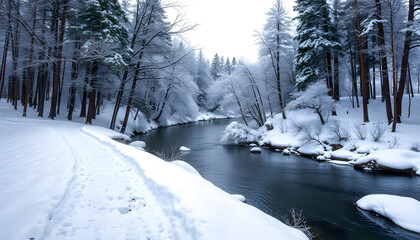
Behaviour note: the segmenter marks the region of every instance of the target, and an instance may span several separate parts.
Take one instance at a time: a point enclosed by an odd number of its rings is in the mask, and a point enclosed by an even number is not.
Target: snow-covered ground
[[[177,165],[166,162],[148,153],[131,146],[113,140],[110,138],[129,139],[125,135],[100,127],[92,126],[66,121],[23,118],[7,104],[0,102],[0,239],[16,240],[33,238],[37,239],[196,239],[308,239],[302,232],[288,226],[253,207],[241,202],[236,198],[218,188],[198,175],[187,171]]]
[[[371,194],[373,195],[368,195],[362,198],[355,203],[360,208],[364,210],[371,211],[389,219],[399,226],[407,230],[415,232],[420,233],[420,202],[412,198],[392,195],[380,194]]]
[[[366,165],[367,162],[381,164],[369,164],[368,168],[372,170],[388,170],[402,171],[420,174],[420,123],[420,95],[416,95],[412,100],[411,116],[407,118],[408,101],[404,98],[403,105],[404,110],[401,124],[397,124],[397,133],[391,133],[391,126],[387,125],[385,106],[380,99],[370,100],[369,107],[370,123],[362,123],[362,108],[353,108],[348,98],[343,98],[336,103],[337,116],[327,116],[328,121],[326,125],[322,125],[317,115],[311,109],[302,109],[286,112],[287,117],[285,121],[280,113],[267,121],[274,126],[274,130],[269,130],[264,126],[256,130],[251,129],[237,123],[228,126],[222,139],[232,143],[257,142],[261,146],[269,146],[273,148],[282,150],[284,154],[296,153],[320,160],[341,160]],[[333,132],[338,132],[339,136]],[[337,164],[338,162],[330,162]]]

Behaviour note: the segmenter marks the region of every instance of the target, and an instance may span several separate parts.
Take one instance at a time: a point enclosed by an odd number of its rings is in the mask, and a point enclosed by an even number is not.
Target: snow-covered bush
[[[400,145],[400,137],[396,135],[392,135],[394,136],[391,136],[391,138],[387,143],[388,148],[391,149],[395,148],[396,146]]]
[[[334,137],[334,139],[338,141],[338,142],[345,141],[349,140],[350,136],[350,133],[347,126],[345,126],[341,123],[338,121],[336,120],[332,122],[332,123],[328,128]]]
[[[416,141],[418,142],[413,142],[410,147],[410,150],[416,152],[420,152],[420,142]]]
[[[380,142],[383,138],[385,135],[387,129],[386,125],[379,123],[378,124],[374,124],[372,128],[370,130],[370,135],[374,141],[375,142]]]
[[[304,145],[308,144],[313,143],[321,145],[324,149],[326,152],[326,145],[322,142],[321,138],[322,128],[321,126],[312,127],[306,126],[308,127],[304,127],[301,133],[301,140],[303,144]]]
[[[290,119],[289,117],[290,123],[291,123],[296,134],[297,134],[301,133],[304,128],[305,128],[304,124],[295,119],[296,118],[291,117]]]
[[[241,143],[258,142],[259,137],[257,131],[235,121],[233,122],[227,126],[222,136],[222,141],[229,143],[237,144]]]
[[[335,106],[335,102],[328,94],[328,89],[326,85],[325,81],[319,81],[312,84],[307,87],[305,91],[301,91],[294,94],[293,95],[294,100],[290,102],[287,106],[287,110],[303,109],[307,108],[309,109],[313,109],[318,116],[322,124],[325,124],[327,118],[330,112],[334,110]]]
[[[356,123],[354,125],[353,131],[357,138],[361,140],[365,140],[367,136],[367,128],[364,124],[360,124]]]
[[[298,212],[297,212],[293,209],[290,210],[291,218],[290,220],[287,216],[285,216],[283,217],[284,223],[287,225],[300,230],[301,231],[310,239],[313,239],[317,236],[310,231],[311,227],[309,226],[308,226],[307,222],[302,214],[302,211]]]

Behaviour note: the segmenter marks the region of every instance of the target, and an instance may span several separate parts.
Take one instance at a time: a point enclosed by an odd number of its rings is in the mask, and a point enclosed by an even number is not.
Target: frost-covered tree
[[[216,80],[219,78],[220,78],[222,71],[221,71],[223,64],[222,66],[221,60],[218,54],[216,53],[213,58],[211,64],[211,75],[215,81]]]
[[[322,124],[326,124],[326,119],[329,113],[335,108],[335,104],[333,99],[328,95],[328,90],[325,86],[324,80],[319,81],[308,85],[304,91],[295,92],[294,97],[295,99],[288,104],[287,107],[288,110],[302,109],[305,108],[309,109],[313,109],[318,116]]]
[[[263,33],[259,34],[260,40],[260,55],[263,62],[267,67],[267,80],[273,83],[272,86],[276,93],[279,106],[284,118],[286,118],[284,111],[284,91],[281,85],[285,86],[285,79],[293,74],[289,74],[283,78],[282,73],[286,72],[290,73],[292,69],[288,69],[285,63],[287,60],[287,56],[290,56],[293,52],[293,40],[291,34],[291,21],[289,18],[281,0],[276,0],[273,6],[267,14],[268,17],[264,29]]]
[[[101,93],[100,91],[103,79],[98,76],[100,66],[106,65],[115,66],[120,68],[126,65],[129,51],[128,46],[128,34],[124,24],[127,20],[125,13],[117,0],[95,0],[79,1],[79,25],[72,26],[72,30],[81,36],[85,41],[81,48],[82,50],[82,59],[90,66],[90,80],[88,97],[89,99],[89,105],[86,123],[91,123],[95,116],[96,102],[96,95]]]
[[[316,82],[323,78],[327,79],[327,85],[330,89],[332,86],[332,80],[331,75],[332,71],[331,66],[331,49],[339,46],[338,42],[332,37],[330,27],[329,9],[326,0],[297,0],[294,9],[297,13],[296,19],[298,20],[297,33],[295,38],[298,42],[297,53],[295,57],[294,67],[296,76],[296,85],[299,90],[304,90],[309,83]]]
[[[206,60],[202,51],[200,50],[197,61],[197,73],[195,78],[195,82],[197,85],[199,89],[199,93],[197,97],[197,102],[200,107],[206,108],[207,106],[207,93],[208,89],[212,83],[213,81],[210,71],[210,67],[207,60]]]

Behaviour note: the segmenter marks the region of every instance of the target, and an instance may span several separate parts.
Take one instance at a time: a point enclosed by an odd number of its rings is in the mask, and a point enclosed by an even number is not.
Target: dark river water
[[[205,178],[227,192],[234,194],[241,194],[246,197],[247,203],[280,220],[289,214],[291,208],[302,212],[315,234],[319,235],[314,239],[350,239],[354,240],[373,239],[420,239],[420,235],[403,230],[387,220],[356,208],[353,203],[367,194],[392,194],[411,197],[420,200],[420,177],[416,176],[365,173],[348,166],[340,166],[296,156],[284,156],[280,153],[265,150],[260,154],[250,154],[249,147],[226,145],[219,140],[225,128],[232,120],[220,120],[209,122],[201,122],[185,125],[159,129],[143,135],[136,136],[135,140],[145,141],[149,152],[159,151],[173,147],[187,146],[191,151],[182,155],[183,160],[191,164]]]

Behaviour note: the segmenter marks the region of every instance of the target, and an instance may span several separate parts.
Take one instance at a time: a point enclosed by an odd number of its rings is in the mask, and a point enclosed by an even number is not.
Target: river
[[[245,195],[247,203],[282,221],[284,216],[289,215],[292,208],[302,212],[313,232],[319,235],[314,239],[349,239],[353,240],[376,239],[420,239],[420,235],[403,230],[387,220],[356,208],[353,203],[367,194],[392,194],[411,197],[420,200],[420,176],[395,175],[380,173],[366,173],[355,170],[351,167],[335,165],[325,162],[321,162],[297,156],[285,156],[280,153],[265,150],[260,154],[251,154],[248,147],[228,145],[223,144],[220,139],[225,127],[234,120],[218,120],[210,122],[200,122],[166,128],[159,129],[143,135],[136,136],[133,140],[139,140],[147,142],[147,151],[154,152],[173,147],[187,146],[192,151],[182,154],[182,159],[192,165],[203,177],[228,193]]]

